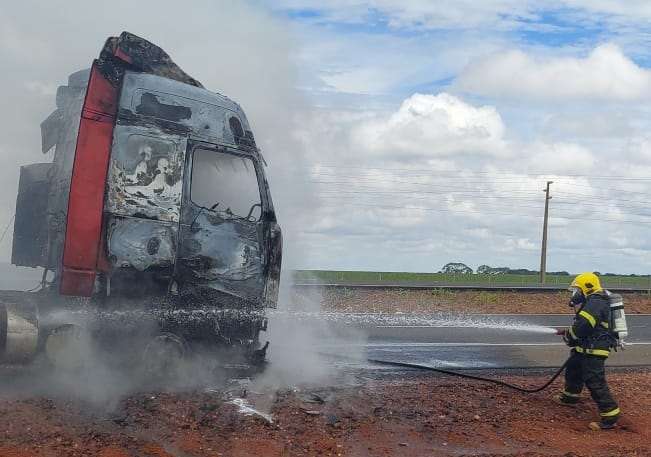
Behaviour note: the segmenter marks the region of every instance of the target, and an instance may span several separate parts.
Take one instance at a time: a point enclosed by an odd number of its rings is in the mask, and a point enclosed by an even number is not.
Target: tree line
[[[515,269],[508,267],[494,267],[487,265],[480,265],[475,272],[470,266],[460,262],[450,262],[443,266],[439,273],[456,274],[470,274],[493,275],[504,275],[508,274],[519,275],[539,275],[539,270],[519,269]],[[596,271],[593,272],[599,276],[617,276],[640,277],[646,277],[649,275],[633,274],[626,275],[614,273],[603,273]],[[551,275],[568,276],[571,274],[566,271],[549,271],[545,273]]]

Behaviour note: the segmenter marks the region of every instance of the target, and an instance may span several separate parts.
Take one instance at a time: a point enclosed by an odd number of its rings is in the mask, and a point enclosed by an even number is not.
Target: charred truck
[[[112,346],[121,340],[113,335],[130,331],[160,345],[184,351],[197,346],[215,346],[239,351],[251,360],[263,360],[266,347],[260,344],[259,333],[266,329],[265,308],[276,307],[280,275],[282,240],[264,170],[265,163],[241,106],[226,97],[208,90],[178,67],[160,47],[125,31],[118,37],[109,38],[90,69],[72,74],[56,94],[56,109],[41,125],[43,154],[53,151],[53,161],[21,167],[15,219],[12,264],[44,269],[42,289],[36,293],[5,295],[0,310],[0,350],[5,359],[30,359],[37,353],[47,351],[54,336],[83,322],[98,339],[109,334]],[[31,311],[13,312],[19,301],[29,301]]]

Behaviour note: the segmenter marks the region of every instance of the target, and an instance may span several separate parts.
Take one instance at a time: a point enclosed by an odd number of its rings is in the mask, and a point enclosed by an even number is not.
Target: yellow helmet
[[[589,295],[602,290],[599,278],[597,275],[591,272],[585,272],[576,276],[572,282],[569,288],[576,288],[580,289],[583,294],[587,297]]]

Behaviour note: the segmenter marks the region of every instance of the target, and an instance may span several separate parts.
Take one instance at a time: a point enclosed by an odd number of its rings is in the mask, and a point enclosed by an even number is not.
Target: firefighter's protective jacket
[[[608,357],[612,346],[612,337],[609,330],[610,305],[606,290],[589,294],[586,301],[578,310],[575,316],[573,324],[569,330],[570,345],[573,346],[576,352],[597,356]]]

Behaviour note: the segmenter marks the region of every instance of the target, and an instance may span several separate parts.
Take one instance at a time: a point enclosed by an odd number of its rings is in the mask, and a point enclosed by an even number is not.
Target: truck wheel
[[[64,324],[50,332],[45,342],[45,354],[48,360],[55,368],[68,372],[81,370],[92,362],[93,357],[90,338],[81,328],[73,324]]]
[[[173,380],[179,376],[183,367],[183,363],[187,355],[187,346],[183,338],[171,333],[163,333],[153,338],[146,346],[143,352],[143,363],[144,375],[150,379],[159,380]]]

